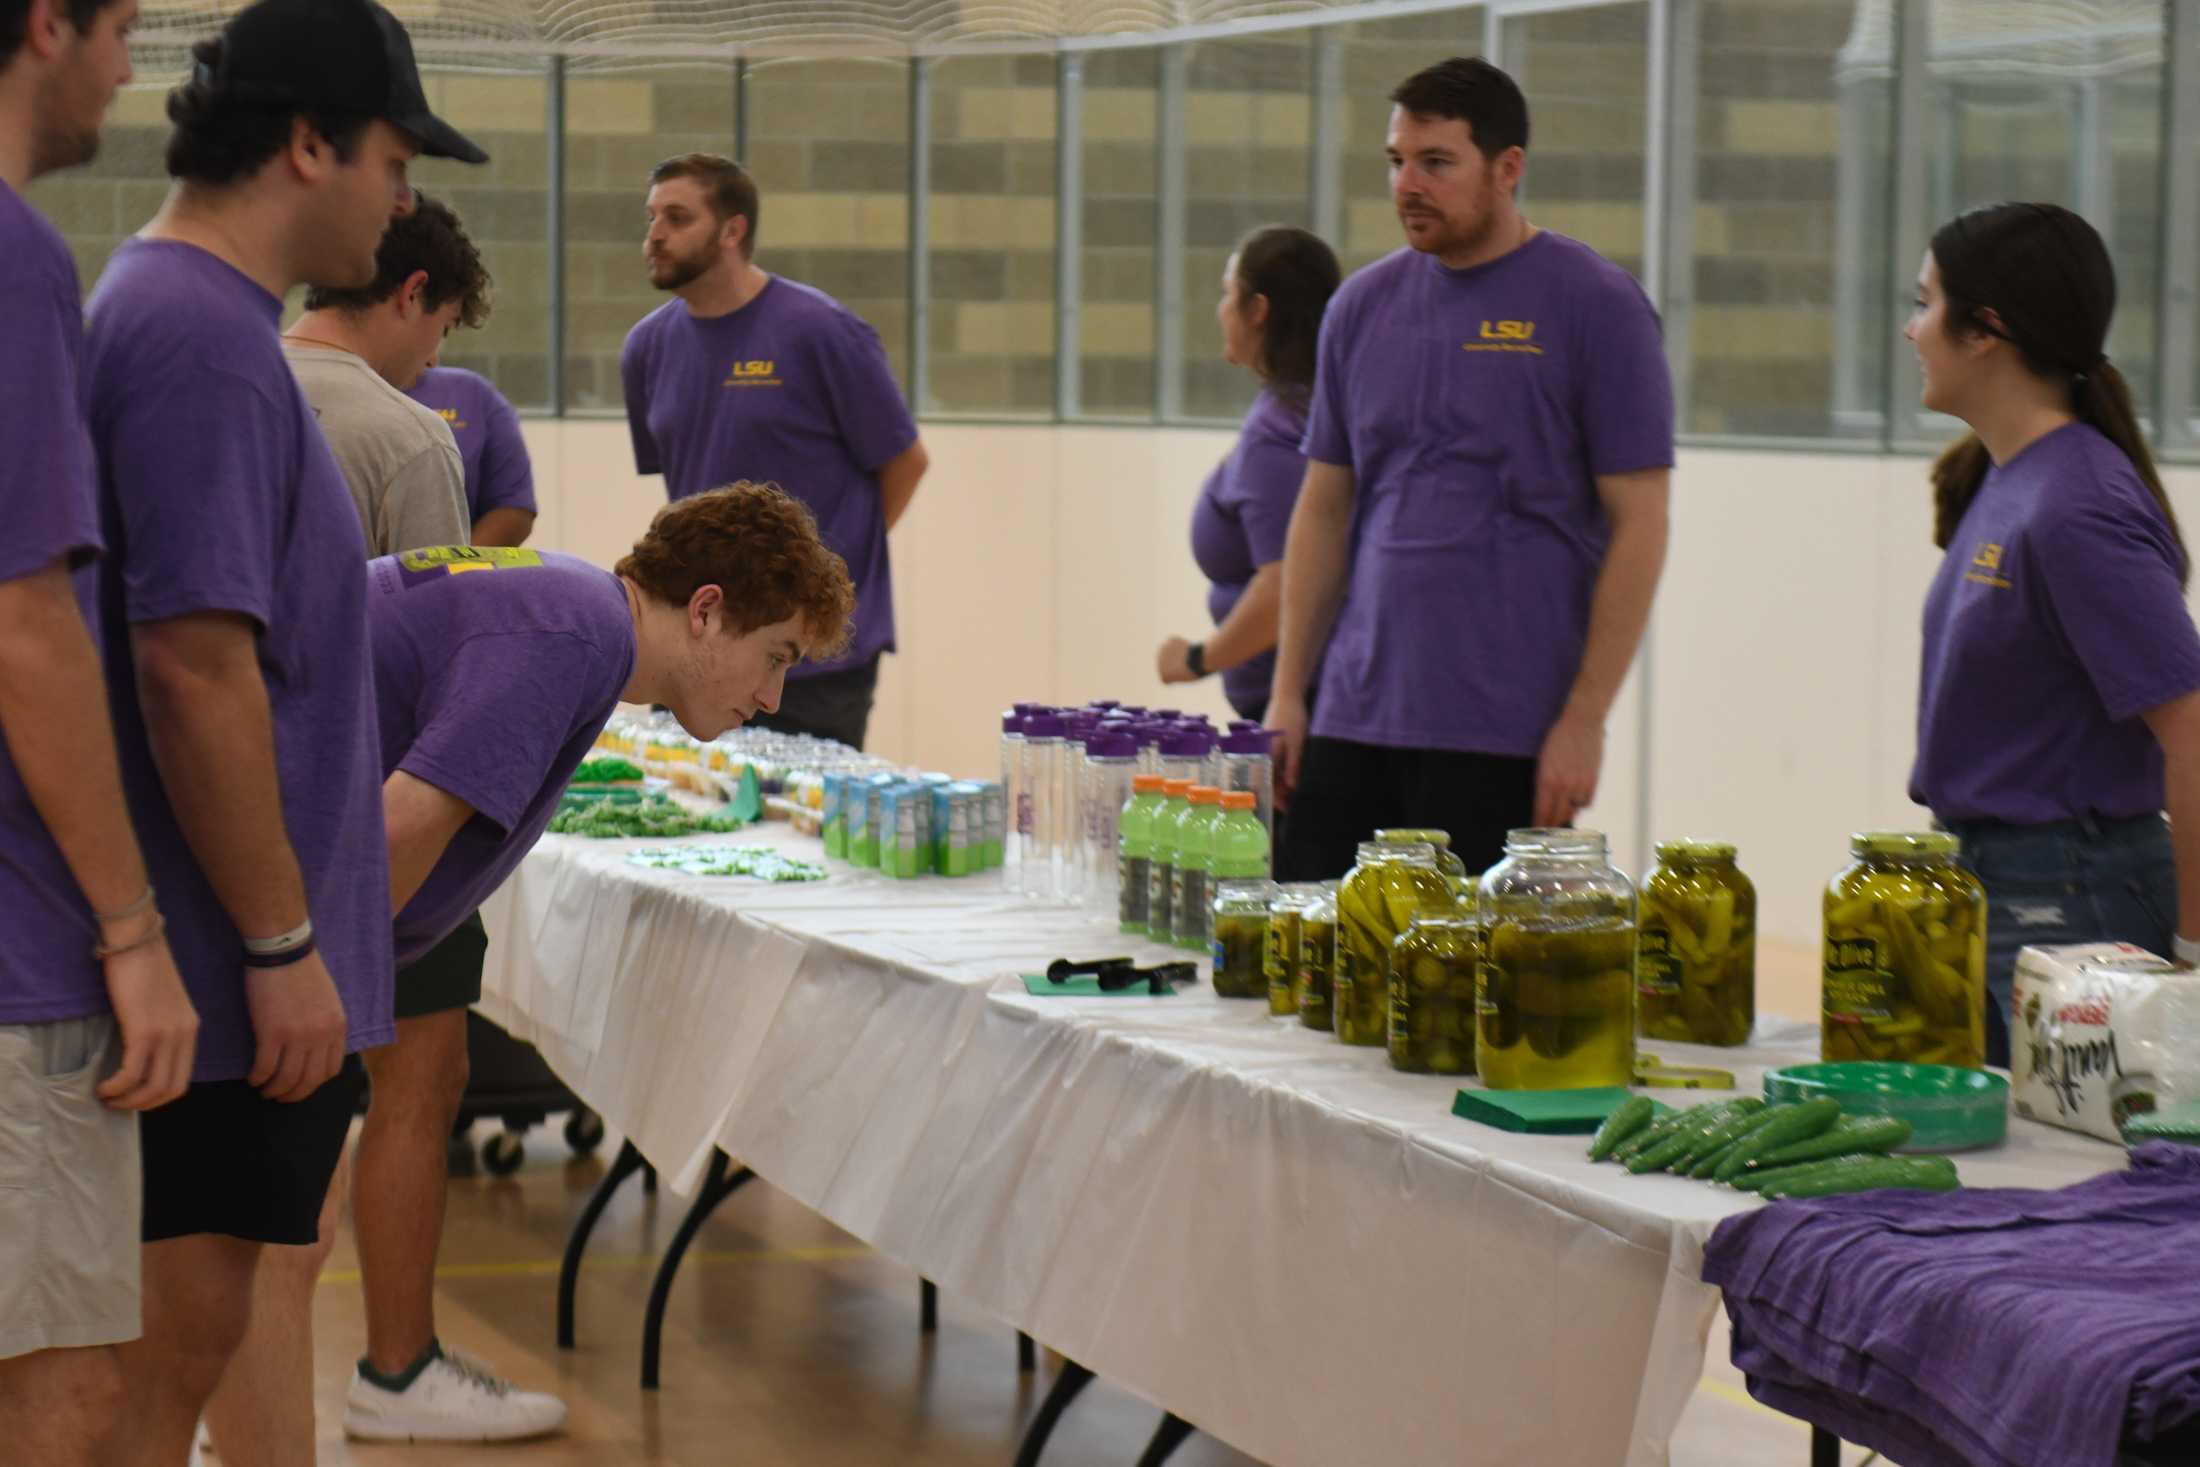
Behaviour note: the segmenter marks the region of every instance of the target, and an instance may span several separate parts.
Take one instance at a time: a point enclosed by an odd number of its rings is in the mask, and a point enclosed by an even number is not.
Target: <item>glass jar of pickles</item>
[[[1637,968],[1637,1030],[1639,1037],[1722,1046],[1746,1044],[1754,1026],[1755,889],[1738,867],[1733,844],[1676,839],[1657,846],[1658,865],[1644,881],[1640,895]]]
[[[1463,883],[1472,879],[1462,859],[1451,850],[1451,837],[1448,832],[1434,829],[1410,829],[1386,828],[1375,831],[1374,839],[1377,843],[1392,845],[1426,843],[1435,848],[1437,869],[1453,886],[1455,890],[1460,890]]]
[[[1483,876],[1477,905],[1486,945],[1478,976],[1477,1070],[1484,1085],[1494,1089],[1558,1089],[1630,1085],[1634,1080],[1636,897],[1629,879],[1610,865],[1603,834],[1565,829],[1523,829],[1508,833],[1505,858]]]
[[[1897,1060],[1979,1068],[1984,1060],[1986,898],[1978,879],[1958,863],[1958,837],[1947,833],[1875,832],[1852,837],[1853,863],[1833,878],[1825,894],[1821,1056],[1825,1060]]]
[[[1301,921],[1304,909],[1323,888],[1314,883],[1294,883],[1281,886],[1270,907],[1264,968],[1271,1015],[1285,1017],[1297,1014],[1296,979],[1301,943]]]
[[[1211,904],[1212,981],[1217,996],[1231,998],[1263,998],[1267,996],[1266,961],[1270,908],[1278,892],[1274,882],[1248,880],[1221,882]]]
[[[1309,1028],[1322,1031],[1332,1031],[1334,1012],[1334,972],[1337,926],[1337,893],[1332,883],[1320,883],[1318,892],[1310,896],[1301,912],[1299,956],[1294,982],[1294,999],[1301,1024]]]
[[[1479,928],[1475,911],[1452,904],[1430,904],[1415,913],[1406,931],[1394,943],[1391,956],[1388,1049],[1391,1066],[1406,1072],[1466,1075],[1475,1072],[1476,986]]]
[[[1437,869],[1435,847],[1425,842],[1390,844],[1369,841],[1358,846],[1358,862],[1346,877],[1338,893],[1334,990],[1334,1029],[1343,1044],[1380,1047],[1388,1042],[1389,974],[1391,947],[1421,906],[1452,904],[1452,889]]]

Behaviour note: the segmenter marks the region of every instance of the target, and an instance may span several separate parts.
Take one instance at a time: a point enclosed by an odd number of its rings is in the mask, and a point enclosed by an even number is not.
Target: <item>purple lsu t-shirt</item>
[[[428,369],[407,395],[437,413],[451,429],[462,459],[470,524],[495,508],[510,508],[535,513],[537,509],[531,464],[517,412],[485,377],[461,368],[438,367]]]
[[[1584,651],[1592,596],[1610,536],[1596,478],[1672,465],[1674,402],[1656,314],[1634,279],[1577,241],[1545,230],[1502,258],[1462,271],[1405,248],[1352,275],[1333,298],[1321,327],[1316,385],[1304,445],[1309,458],[1354,471],[1354,539],[1347,590],[1322,666],[1313,733],[1382,746],[1534,757],[1569,694]]]
[[[1943,821],[1994,820],[2025,825],[2089,816],[2120,818],[2156,813],[2164,806],[2164,762],[2160,745],[2140,715],[2200,687],[2200,642],[2180,584],[2182,561],[2170,524],[2123,452],[2093,427],[2074,422],[2043,437],[1988,474],[1958,526],[1925,602],[1916,756],[1909,793]]]
[[[1194,508],[1191,531],[1193,558],[1210,583],[1208,610],[1217,626],[1227,618],[1260,568],[1282,561],[1289,522],[1304,475],[1306,459],[1299,446],[1305,425],[1305,406],[1264,387],[1248,410],[1237,443],[1207,478]],[[1275,661],[1272,650],[1224,671],[1221,679],[1228,702],[1242,713],[1267,703]]]
[[[0,181],[0,257],[12,262],[0,278],[0,382],[0,517],[9,527],[0,544],[0,581],[13,581],[62,563],[71,567],[77,604],[97,634],[95,556],[100,548],[95,495],[95,463],[84,416],[82,387],[83,325],[75,264],[59,232],[6,184]],[[98,935],[90,908],[24,785],[4,740],[0,738],[0,931],[0,1025],[42,1023],[99,1013],[108,1007],[102,968],[90,955]]]
[[[369,610],[379,714],[381,765],[385,775],[401,770],[462,800],[475,810],[395,921],[396,962],[402,967],[418,959],[474,912],[531,849],[555,813],[567,781],[592,746],[633,672],[637,645],[626,590],[618,578],[573,556],[532,550],[459,547],[408,552],[371,561]]]
[[[626,339],[621,361],[626,407],[639,473],[663,473],[673,501],[739,480],[774,483],[812,509],[825,544],[845,559],[856,593],[855,631],[841,659],[799,665],[789,677],[814,677],[866,662],[895,645],[890,564],[877,470],[915,443],[918,434],[874,329],[819,290],[774,276],[756,298],[731,314],[702,320],[675,298],[639,322]]]
[[[159,777],[139,701],[130,630],[145,623],[215,612],[245,617],[253,624],[270,707],[284,827],[302,871],[318,948],[347,1010],[349,1049],[371,1048],[393,1039],[389,882],[366,619],[366,545],[347,485],[280,350],[278,299],[214,255],[183,243],[130,239],[114,253],[86,309],[90,429],[100,460],[102,528],[109,551],[100,575],[108,680],[127,794],[168,924],[168,939],[201,1021],[194,1078],[200,1082],[244,1078],[256,1051],[244,994],[241,937],[191,853]]]

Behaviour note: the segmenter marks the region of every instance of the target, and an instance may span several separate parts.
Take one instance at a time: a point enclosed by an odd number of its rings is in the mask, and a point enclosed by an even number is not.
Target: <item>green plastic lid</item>
[[[2137,1145],[2149,1141],[2172,1141],[2190,1145],[2200,1145],[2200,1101],[2187,1101],[2135,1116],[2121,1128],[2126,1144]]]
[[[1659,861],[1731,862],[1736,859],[1737,849],[1734,843],[1683,838],[1659,843],[1654,850]]]
[[[1452,838],[1448,832],[1434,829],[1418,829],[1384,828],[1374,832],[1374,842],[1382,844],[1403,844],[1426,843],[1441,849],[1449,849]]]
[[[1766,1072],[1763,1089],[1768,1102],[1796,1102],[1823,1097],[1835,1098],[1848,1116],[1894,1116],[1910,1122],[1913,1136],[1903,1151],[1957,1151],[1999,1145],[2006,1133],[2010,1088],[2007,1079],[1985,1071],[1952,1066],[1883,1061],[1849,1061],[1796,1065]]]
[[[1877,831],[1852,834],[1851,854],[1861,857],[1911,859],[1954,856],[1960,852],[1960,841],[1953,833],[1938,831],[1914,832]]]

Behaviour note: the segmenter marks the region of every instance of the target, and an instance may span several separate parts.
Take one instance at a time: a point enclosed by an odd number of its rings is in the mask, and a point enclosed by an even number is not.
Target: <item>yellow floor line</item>
[[[1758,1402],[1743,1390],[1723,1381],[1706,1376],[1699,1380],[1699,1388],[1722,1401],[1743,1407],[1755,1413],[1773,1418],[1806,1433],[1809,1429],[1806,1423]]]
[[[860,1244],[786,1249],[690,1251],[683,1263],[713,1264],[739,1262],[825,1262],[873,1256],[874,1250]],[[559,1257],[487,1263],[443,1265],[436,1270],[437,1279],[489,1278],[557,1275],[563,1263]],[[582,1264],[583,1273],[652,1270],[659,1262],[659,1254],[590,1256]],[[362,1279],[359,1269],[325,1270],[319,1281],[321,1285],[356,1284]]]

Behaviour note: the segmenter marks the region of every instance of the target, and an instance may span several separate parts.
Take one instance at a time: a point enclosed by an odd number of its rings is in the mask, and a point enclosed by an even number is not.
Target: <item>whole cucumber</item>
[[[1706,1132],[1698,1134],[1689,1144],[1688,1154],[1692,1161],[1720,1148],[1739,1135],[1758,1125],[1758,1117],[1768,1109],[1762,1098],[1743,1097],[1732,1102],[1732,1109],[1726,1118]]]
[[[1593,1162],[1606,1160],[1618,1145],[1632,1134],[1651,1123],[1657,1104],[1648,1097],[1638,1095],[1629,1098],[1614,1109],[1597,1132],[1588,1151],[1588,1158]]]
[[[1961,1185],[1954,1163],[1941,1156],[1888,1157],[1876,1155],[1841,1159],[1839,1163],[1826,1163],[1817,1175],[1797,1175],[1759,1189],[1766,1199],[1812,1198],[1883,1189],[1950,1191]]]
[[[1715,1174],[1718,1180],[1731,1181],[1752,1161],[1775,1150],[1815,1136],[1831,1128],[1840,1118],[1839,1101],[1822,1097],[1798,1103],[1771,1107],[1772,1118],[1751,1132],[1727,1157]]]
[[[1733,1113],[1740,1100],[1729,1100],[1698,1107],[1683,1113],[1683,1122],[1655,1144],[1631,1156],[1625,1164],[1631,1173],[1641,1174],[1664,1170],[1685,1155],[1687,1146],[1697,1137],[1718,1126]]]
[[[1908,1121],[1897,1117],[1843,1117],[1836,1125],[1814,1137],[1787,1145],[1757,1157],[1754,1164],[1760,1167],[1776,1167],[1853,1153],[1887,1153],[1898,1148],[1910,1139],[1912,1128]]]

